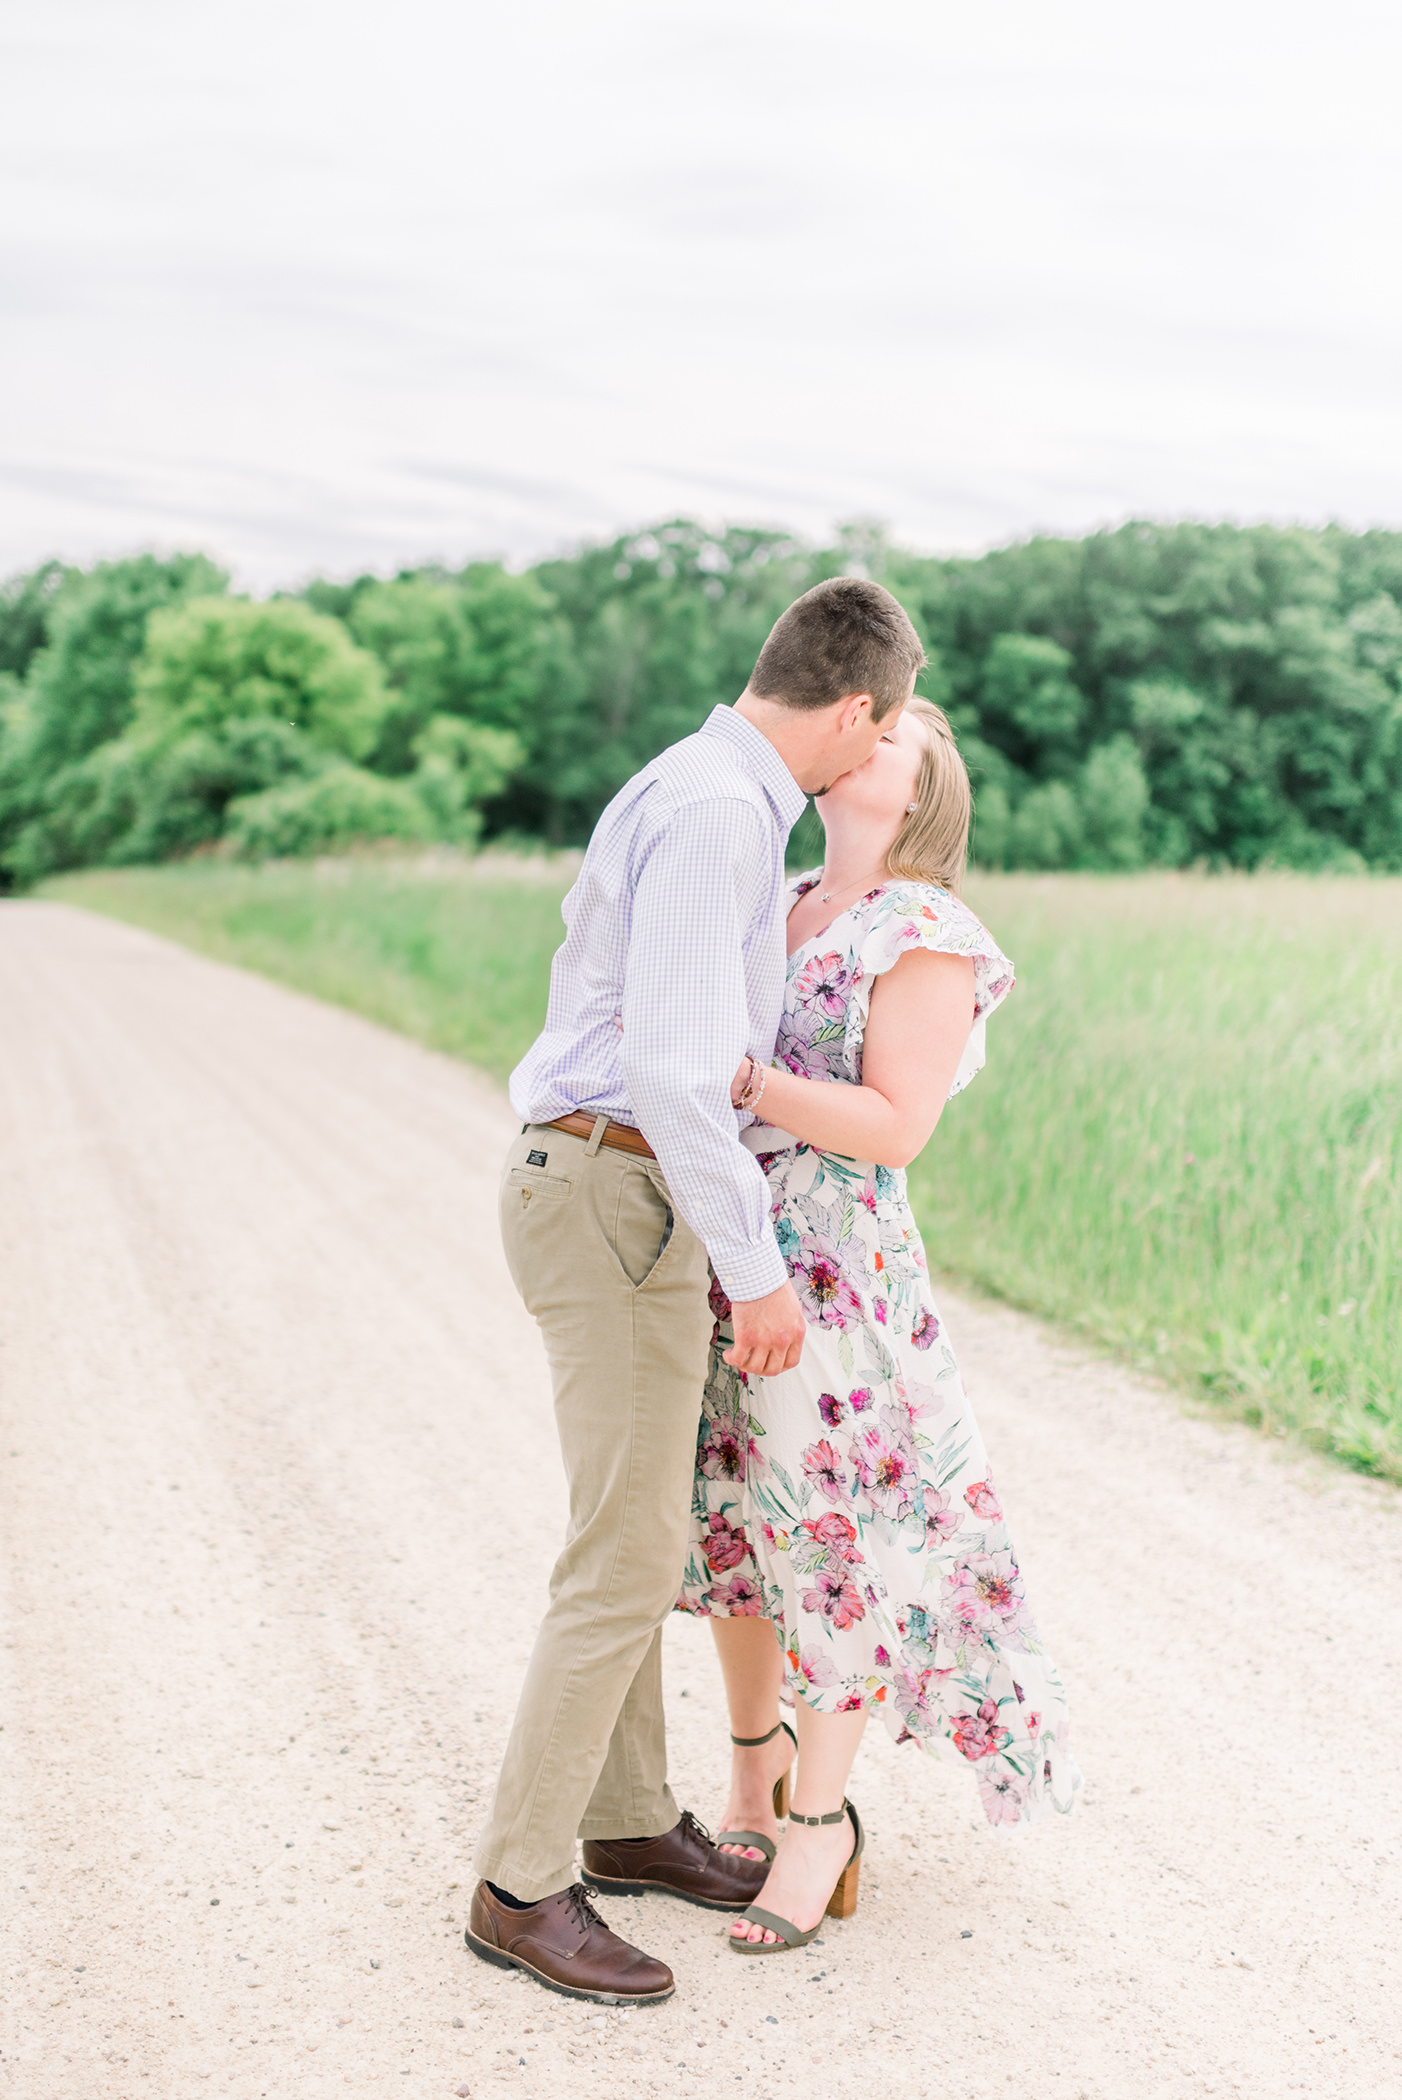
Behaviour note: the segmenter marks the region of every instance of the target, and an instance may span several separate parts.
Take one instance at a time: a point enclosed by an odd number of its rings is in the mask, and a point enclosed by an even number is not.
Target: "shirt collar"
[[[724,738],[737,748],[746,770],[760,786],[785,829],[790,831],[806,807],[807,798],[769,740],[748,721],[727,704],[716,705],[699,733]]]

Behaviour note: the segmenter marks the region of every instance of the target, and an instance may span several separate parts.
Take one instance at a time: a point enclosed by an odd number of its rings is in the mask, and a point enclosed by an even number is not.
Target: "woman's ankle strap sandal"
[[[797,1748],[796,1735],[787,1722],[781,1720],[766,1734],[753,1738],[741,1738],[731,1734],[731,1743],[737,1747],[761,1747],[772,1741],[782,1730],[789,1738],[796,1754]],[[773,1793],[774,1813],[782,1821],[787,1814],[791,1791],[792,1771],[791,1767],[775,1783]],[[765,1849],[767,1858],[772,1859],[774,1855],[772,1841],[762,1838],[754,1838],[751,1833],[750,1841]],[[716,1842],[728,1842],[733,1833],[722,1833]]]
[[[849,1816],[854,1834],[854,1846],[825,1909],[824,1917],[846,1918],[852,1916],[857,1904],[860,1860],[865,1840],[863,1827],[854,1805],[845,1800],[842,1809],[824,1816],[810,1817],[791,1815],[790,1821],[810,1826],[832,1825]],[[769,1943],[730,1937],[728,1944],[733,1952],[743,1955],[767,1955],[804,1946],[814,1939],[824,1924],[822,1917],[810,1930],[802,1931],[791,1922],[753,1904],[742,1913],[743,1919],[776,1934],[777,1940]]]

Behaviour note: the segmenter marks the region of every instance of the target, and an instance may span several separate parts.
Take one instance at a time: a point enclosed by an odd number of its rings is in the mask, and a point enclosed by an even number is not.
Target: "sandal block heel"
[[[827,1904],[825,1915],[841,1920],[849,1918],[854,1914],[858,1903],[859,1889],[860,1859],[853,1859],[843,1871]]]

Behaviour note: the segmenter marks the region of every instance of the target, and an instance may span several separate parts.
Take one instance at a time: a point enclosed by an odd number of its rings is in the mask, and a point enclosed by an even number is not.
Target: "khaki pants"
[[[677,1597],[686,1556],[695,1450],[712,1319],[705,1248],[672,1209],[656,1162],[543,1126],[530,1126],[511,1148],[499,1193],[503,1243],[513,1279],[546,1344],[570,1500],[568,1535],[551,1577],[549,1605],[534,1645],[477,1865],[478,1873],[525,1901],[535,1901],[573,1882],[575,1837],[655,1837],[677,1823],[679,1810],[667,1782],[661,1687],[661,1627]]]

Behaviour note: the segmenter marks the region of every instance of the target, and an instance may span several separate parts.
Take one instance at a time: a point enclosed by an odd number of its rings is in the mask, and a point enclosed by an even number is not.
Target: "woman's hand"
[[[738,1109],[741,1105],[740,1096],[750,1081],[751,1074],[757,1069],[756,1061],[747,1055],[738,1067],[730,1086],[730,1094],[732,1105]]]

